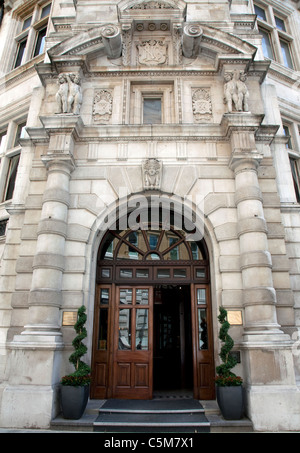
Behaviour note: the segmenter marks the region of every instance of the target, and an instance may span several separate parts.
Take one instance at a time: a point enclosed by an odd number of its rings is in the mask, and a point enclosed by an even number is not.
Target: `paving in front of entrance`
[[[216,401],[199,401],[183,396],[175,397],[169,396],[159,396],[151,400],[89,400],[85,413],[79,420],[66,420],[60,413],[51,423],[50,430],[61,431],[99,432],[106,433],[188,433],[247,432],[252,432],[253,428],[250,420],[246,418],[239,420],[224,420],[220,413]]]

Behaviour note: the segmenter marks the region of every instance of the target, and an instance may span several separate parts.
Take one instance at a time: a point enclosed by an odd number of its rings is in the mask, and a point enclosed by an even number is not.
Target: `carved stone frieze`
[[[150,0],[151,1],[147,1],[137,4],[134,5],[127,9],[131,10],[135,10],[138,9],[138,10],[157,9],[174,9],[173,6],[166,2],[165,2]]]
[[[94,123],[103,124],[108,123],[111,117],[112,113],[112,103],[113,99],[111,90],[104,89],[100,89],[95,91],[93,103],[93,110],[92,114]]]
[[[192,105],[193,109],[194,121],[198,123],[209,122],[212,118],[212,104],[211,99],[210,88],[199,88],[194,90],[192,97]]]

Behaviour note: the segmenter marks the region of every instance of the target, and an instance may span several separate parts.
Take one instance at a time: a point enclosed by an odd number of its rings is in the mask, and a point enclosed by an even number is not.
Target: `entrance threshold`
[[[153,399],[193,399],[193,392],[192,390],[179,389],[177,390],[166,391],[164,390],[158,391],[160,390],[154,390],[153,393]]]

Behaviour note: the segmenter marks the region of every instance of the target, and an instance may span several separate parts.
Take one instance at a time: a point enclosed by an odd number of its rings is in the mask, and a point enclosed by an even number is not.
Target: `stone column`
[[[10,376],[9,385],[4,388],[3,395],[1,421],[2,426],[22,427],[29,426],[49,427],[51,416],[57,412],[56,386],[60,379],[60,363],[63,346],[60,317],[60,310],[62,303],[62,280],[64,269],[64,251],[67,232],[67,221],[69,201],[69,183],[71,173],[75,167],[73,156],[73,146],[75,131],[78,124],[78,116],[59,115],[41,119],[50,138],[47,154],[42,156],[42,160],[47,168],[47,181],[42,204],[41,216],[38,227],[36,251],[33,263],[33,270],[31,288],[29,296],[27,322],[22,333],[15,336],[10,345]],[[40,132],[31,129],[32,136]]]
[[[291,403],[295,398],[299,398],[296,386],[290,337],[282,332],[277,321],[276,306],[276,293],[273,282],[272,273],[272,259],[268,248],[267,225],[264,215],[263,202],[257,174],[257,169],[263,157],[255,148],[255,117],[251,128],[245,125],[245,121],[240,120],[236,116],[231,134],[232,155],[230,161],[230,168],[234,171],[235,181],[235,194],[238,224],[237,228],[240,246],[240,260],[243,288],[244,330],[243,339],[241,344],[245,386],[247,390],[247,411],[254,424],[255,429],[268,430],[277,428],[284,419],[283,426],[295,426],[295,419],[289,415],[287,400]]]
[[[31,289],[29,300],[29,323],[25,327],[23,334],[37,334],[54,336],[56,341],[60,341],[57,337],[61,336],[60,327],[59,311],[61,306],[61,302],[62,276],[64,268],[64,250],[65,240],[67,233],[67,220],[69,200],[69,186],[70,174],[74,168],[74,164],[72,156],[63,156],[53,155],[51,156],[44,156],[42,159],[48,170],[48,176],[46,189],[44,193],[41,218],[38,228],[38,236],[36,253],[33,264],[33,273]]]
[[[244,339],[251,342],[254,336],[260,335],[260,340],[266,339],[268,335],[282,333],[277,322],[276,307],[276,293],[273,285],[271,256],[268,250],[267,227],[263,212],[262,197],[257,178],[257,168],[262,157],[259,153],[243,153],[236,153],[232,156],[230,165],[235,174],[235,197],[237,209],[238,227],[238,233],[240,245],[240,254],[243,289],[243,301],[245,318]]]

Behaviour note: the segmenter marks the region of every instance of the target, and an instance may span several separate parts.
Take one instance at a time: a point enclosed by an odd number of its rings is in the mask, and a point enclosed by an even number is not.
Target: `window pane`
[[[186,269],[174,269],[173,274],[174,278],[185,278],[186,276]]]
[[[267,20],[266,18],[266,14],[264,9],[259,7],[260,6],[254,5],[255,13],[259,19],[266,21]]]
[[[160,260],[160,256],[156,253],[152,253],[148,255],[147,255],[146,259],[149,260]]]
[[[276,27],[280,30],[282,31],[286,31],[285,24],[284,25],[284,20],[279,18],[275,16]]]
[[[269,33],[262,29],[259,29],[259,32],[262,37],[262,47],[264,56],[271,59],[274,59],[273,52],[271,44],[270,37]]]
[[[157,277],[160,278],[170,278],[170,269],[158,269],[157,272]]]
[[[38,35],[34,52],[34,57],[43,53],[45,44],[46,30],[46,28],[42,29],[38,32]]]
[[[195,242],[191,242],[191,246],[193,259],[197,260],[200,259],[199,256],[199,250],[197,244]]]
[[[196,277],[199,278],[205,278],[205,269],[198,268],[197,270],[196,268]]]
[[[120,277],[123,278],[132,278],[133,276],[133,270],[131,269],[121,269],[120,272]]]
[[[49,4],[45,6],[42,10],[41,15],[41,19],[49,15],[50,14],[51,4],[50,2]]]
[[[101,277],[104,278],[110,278],[111,275],[110,270],[109,268],[105,268],[101,269]]]
[[[0,221],[0,236],[4,236],[6,232],[6,228],[8,221],[7,219],[5,220]]]
[[[206,292],[205,288],[201,288],[199,289],[198,287],[197,292],[197,304],[206,304]]]
[[[290,51],[289,44],[286,42],[282,40],[280,40],[282,55],[284,62],[284,66],[293,69],[293,65]]]
[[[121,309],[119,313],[119,350],[130,349],[131,349],[131,310],[129,309]]]
[[[290,162],[293,180],[296,197],[298,204],[300,201],[300,178],[298,166],[297,164],[297,160],[293,159],[290,159]]]
[[[147,305],[149,304],[149,293],[148,289],[137,289],[136,292],[136,304]]]
[[[0,153],[1,155],[4,151],[6,146],[7,135],[7,132],[6,131],[0,134]]]
[[[100,299],[100,303],[105,305],[109,303],[109,289],[101,289]]]
[[[26,45],[27,43],[27,39],[24,40],[20,42],[19,42],[17,55],[15,64],[14,68],[15,68],[19,67],[22,63],[22,59],[25,52]]]
[[[15,186],[16,178],[18,167],[20,156],[20,154],[17,155],[11,158],[9,168],[7,190],[6,189],[5,201],[12,199],[13,194]]]
[[[149,242],[150,248],[151,250],[155,250],[158,242],[159,237],[158,235],[150,234],[149,235]]]
[[[132,304],[132,289],[120,289],[120,304]]]
[[[144,99],[143,106],[143,123],[146,124],[160,124],[162,120],[161,113],[161,99],[154,99],[148,98],[150,99]]]
[[[199,339],[199,349],[204,350],[208,349],[207,324],[206,311],[206,310],[207,309],[198,309],[198,319]]]
[[[15,139],[14,146],[14,147],[19,146],[19,140],[22,138],[24,138],[26,130],[25,127],[26,127],[26,123],[23,123],[18,125]]]
[[[139,278],[148,278],[149,276],[149,270],[147,269],[137,269],[136,272],[136,277]]]
[[[291,135],[290,134],[289,127],[287,125],[283,125],[283,129],[284,133],[285,136],[289,137],[288,142],[286,144],[286,148],[291,149],[292,149]]]
[[[136,312],[136,349],[141,350],[148,350],[148,309],[137,309]]]
[[[99,315],[99,322],[98,343],[98,349],[101,350],[106,350],[107,348],[107,342],[108,322],[108,309],[101,309]]]
[[[28,28],[31,24],[32,16],[28,17],[28,18],[24,20],[23,24],[22,31]]]

